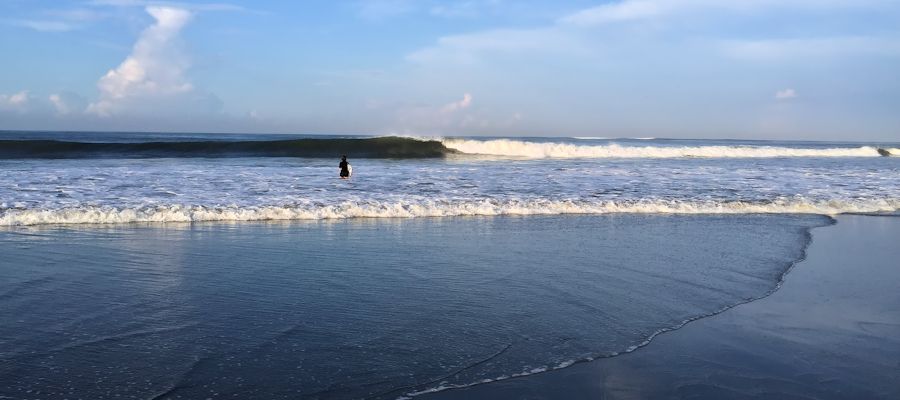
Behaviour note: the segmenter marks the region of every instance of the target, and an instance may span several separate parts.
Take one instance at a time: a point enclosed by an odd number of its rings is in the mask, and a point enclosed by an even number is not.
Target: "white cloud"
[[[467,92],[459,100],[441,105],[429,104],[401,105],[397,107],[393,126],[388,127],[387,131],[395,133],[414,134],[432,134],[457,133],[462,129],[480,126],[489,123],[485,118],[472,109],[474,96]]]
[[[108,18],[112,15],[109,13],[91,9],[81,8],[76,8],[74,9],[47,10],[46,13],[50,16],[70,22],[92,22]]]
[[[64,102],[62,98],[59,94],[52,94],[47,98],[53,105],[56,109],[58,114],[69,114],[72,110],[67,103]]]
[[[27,91],[22,91],[20,92],[9,96],[8,101],[10,105],[17,106],[23,106],[27,104],[29,96]]]
[[[847,57],[853,55],[871,55],[894,56],[900,55],[900,41],[890,38],[854,36],[846,36],[844,37],[833,37],[802,39],[779,39],[763,40],[729,41],[721,42],[723,51],[728,55],[735,58],[756,61],[803,60],[826,57]]]
[[[493,29],[441,37],[433,44],[407,54],[406,59],[414,63],[439,65],[446,63],[475,64],[498,55],[513,53],[526,55],[539,53],[569,55],[591,55],[608,48],[623,48],[615,30],[599,37],[590,27],[612,24],[634,24],[646,21],[660,22],[669,17],[692,15],[701,19],[692,20],[693,28],[701,31],[704,24],[713,22],[727,13],[755,19],[764,13],[798,12],[801,17],[812,11],[856,9],[875,10],[896,8],[888,0],[627,0],[622,0],[584,9],[565,16],[545,26],[526,29]],[[880,36],[783,38],[756,40],[708,40],[709,45],[728,56],[736,58],[772,61],[779,59],[854,54],[893,55],[900,54],[900,43],[889,32]],[[638,36],[635,40],[645,40],[647,36]]]
[[[129,106],[146,100],[157,101],[191,92],[194,88],[185,75],[190,65],[188,58],[181,50],[177,42],[179,33],[192,18],[191,12],[177,8],[152,6],[145,9],[157,21],[141,33],[130,55],[116,68],[108,72],[99,81],[100,99],[88,106],[88,111],[98,115],[107,116],[121,111]]]
[[[24,112],[28,105],[30,98],[29,92],[24,90],[10,95],[0,94],[0,110],[9,110],[13,111]]]
[[[80,28],[80,25],[65,21],[45,20],[16,20],[9,22],[13,25],[30,29],[41,32],[68,32]]]
[[[891,0],[624,0],[616,2],[612,2],[585,9],[559,19],[558,23],[586,26],[628,21],[646,20],[679,13],[694,12],[705,12],[715,10],[723,10],[735,12],[747,12],[765,10],[811,9],[816,10],[847,8],[861,8],[892,4]]]
[[[501,5],[501,0],[460,0],[452,2],[440,3],[432,6],[428,13],[433,16],[447,18],[472,18],[477,17],[488,11],[497,11]]]
[[[184,10],[199,11],[248,11],[244,7],[227,3],[197,3],[166,1],[140,0],[91,0],[87,4],[95,6],[134,7],[157,7],[176,8]]]
[[[41,11],[40,16],[33,18],[11,19],[4,21],[10,25],[26,28],[41,32],[68,32],[84,28],[91,23],[110,17],[108,13],[89,9],[79,8],[74,9],[50,9]]]
[[[87,106],[87,102],[83,97],[71,92],[62,92],[58,93],[55,93],[48,96],[48,100],[55,110],[58,115],[70,115],[83,113]]]
[[[406,60],[418,63],[445,63],[450,62],[464,64],[470,64],[478,62],[484,54],[494,55],[501,53],[532,53],[539,52],[562,53],[577,53],[582,51],[584,47],[579,38],[557,29],[551,28],[544,29],[500,29],[457,35],[446,36],[439,38],[436,44],[419,50],[407,55]]]
[[[583,10],[562,18],[560,23],[579,25],[593,25],[614,22],[648,18],[662,14],[675,6],[678,2],[670,1],[648,0],[628,0],[616,3],[609,3]]]
[[[798,97],[797,93],[794,89],[790,88],[780,90],[775,93],[774,98],[779,100],[783,100],[790,99]]]
[[[462,99],[458,101],[447,104],[441,108],[441,113],[452,113],[462,109],[468,108],[472,102],[472,97],[470,93],[465,93]]]

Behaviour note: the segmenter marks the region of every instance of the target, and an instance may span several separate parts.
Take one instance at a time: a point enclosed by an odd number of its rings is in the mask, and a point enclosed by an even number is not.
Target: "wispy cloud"
[[[749,18],[757,18],[768,13],[792,10],[801,17],[810,11],[857,9],[873,9],[890,4],[889,0],[639,0],[622,0],[580,10],[549,22],[545,26],[523,29],[493,29],[440,37],[434,44],[409,53],[406,57],[408,61],[423,63],[434,61],[470,64],[498,54],[516,52],[525,53],[546,52],[572,54],[588,54],[604,47],[618,47],[613,40],[617,28],[652,20],[658,22],[668,17],[692,15],[692,27],[700,39],[704,37],[704,24],[713,24],[717,18],[727,13]],[[762,60],[796,57],[819,57],[840,54],[900,54],[900,42],[892,32],[881,32],[874,36],[817,37],[757,39],[749,40],[716,38],[720,31],[712,28],[705,44],[713,51],[734,58]],[[609,25],[613,28],[600,35],[590,28]],[[668,40],[679,37],[678,32],[666,32],[672,36]]]
[[[460,1],[449,2],[432,5],[429,10],[429,14],[434,16],[448,18],[469,18],[481,16],[487,10],[497,10],[503,3],[499,0],[466,0]]]
[[[562,18],[558,21],[564,24],[585,25],[593,25],[621,21],[641,19],[660,15],[675,7],[678,2],[674,1],[644,0],[627,0],[622,2],[610,3],[582,10]]]
[[[416,4],[411,0],[364,0],[356,3],[357,13],[363,19],[374,21],[378,21],[410,13],[416,9]]]
[[[110,17],[110,14],[104,11],[86,8],[76,8],[72,9],[47,9],[40,12],[29,18],[9,19],[5,21],[11,25],[30,29],[41,32],[67,32],[82,29],[97,21]]]
[[[743,13],[779,9],[783,10],[798,9],[809,9],[820,10],[842,8],[857,8],[870,7],[882,4],[889,4],[891,0],[729,0],[725,1],[719,0],[625,0],[604,4],[581,10],[560,19],[559,23],[578,25],[598,25],[617,22],[645,20],[677,14],[704,11],[727,11]]]
[[[779,90],[775,93],[774,98],[778,100],[783,100],[795,98],[798,96],[797,92],[793,89],[792,88],[788,88],[788,89]]]
[[[352,4],[357,16],[366,20],[375,21],[380,21],[398,17],[413,15],[417,17],[456,18],[475,18],[490,14],[502,13],[508,9],[502,0],[460,0],[452,1],[430,0],[360,0]]]
[[[80,24],[73,23],[65,21],[50,20],[21,19],[23,20],[11,20],[7,22],[11,25],[31,29],[40,32],[66,32],[81,28]]]
[[[87,3],[88,5],[99,6],[130,7],[160,7],[175,8],[192,11],[246,11],[246,7],[228,3],[196,3],[168,1],[136,0],[92,0]]]
[[[728,55],[735,58],[758,61],[805,60],[812,58],[833,57],[845,57],[851,55],[877,55],[900,56],[900,40],[894,38],[866,36],[844,36],[840,37],[829,37],[794,39],[746,40],[733,40],[721,42],[724,52]]]
[[[584,49],[584,45],[578,37],[569,34],[553,28],[544,29],[501,29],[441,37],[436,44],[416,51],[407,55],[406,60],[421,63],[437,62],[439,63],[448,62],[467,64],[476,63],[484,54],[510,53],[532,53],[539,52],[562,53],[575,53]]]

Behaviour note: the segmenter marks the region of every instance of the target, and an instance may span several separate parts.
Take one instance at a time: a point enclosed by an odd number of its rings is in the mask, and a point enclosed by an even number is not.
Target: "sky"
[[[600,1],[475,0],[251,1],[211,2],[120,0],[0,0],[0,130],[123,131],[436,135],[648,137],[900,141],[900,0],[622,0]]]

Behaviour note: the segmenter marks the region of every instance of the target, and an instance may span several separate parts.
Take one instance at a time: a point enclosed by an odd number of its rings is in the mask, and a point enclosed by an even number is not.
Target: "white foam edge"
[[[277,220],[315,220],[365,218],[399,218],[521,215],[604,214],[624,213],[639,214],[811,214],[834,215],[849,213],[866,213],[895,212],[900,210],[900,198],[857,200],[812,200],[791,198],[765,202],[728,201],[723,202],[707,201],[646,200],[624,201],[595,201],[539,199],[527,200],[431,200],[384,202],[371,201],[361,202],[344,202],[332,205],[310,203],[304,204],[269,206],[207,205],[151,205],[133,208],[120,208],[109,206],[90,206],[53,209],[31,209],[11,208],[0,211],[0,226],[13,226],[59,224],[104,224],[150,222],[256,221]]]

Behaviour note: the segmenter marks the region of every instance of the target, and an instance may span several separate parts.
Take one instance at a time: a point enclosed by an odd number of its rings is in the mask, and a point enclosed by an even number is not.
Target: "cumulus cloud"
[[[192,13],[186,10],[172,7],[151,6],[146,8],[147,13],[155,19],[155,23],[141,33],[130,54],[118,67],[107,72],[99,81],[100,99],[88,106],[88,112],[103,116],[107,116],[150,103],[158,105],[182,95],[191,93],[194,88],[185,75],[190,65],[189,60],[178,44],[179,34],[192,17]]]
[[[62,92],[58,93],[55,93],[48,96],[48,100],[58,115],[66,115],[79,114],[84,112],[87,106],[87,102],[83,97],[71,92]]]
[[[68,104],[65,103],[62,98],[59,94],[51,94],[48,98],[53,105],[56,109],[59,114],[68,114],[72,111]]]
[[[784,100],[794,98],[798,96],[797,92],[793,89],[791,88],[787,88],[787,89],[776,91],[774,98],[780,100]]]
[[[24,90],[10,95],[0,94],[0,110],[13,111],[17,111],[21,112],[26,110],[30,99],[29,92]]]
[[[472,97],[470,93],[465,93],[462,99],[458,101],[447,104],[441,108],[441,113],[452,113],[462,109],[468,108],[472,102]]]

